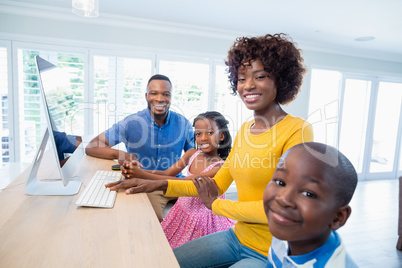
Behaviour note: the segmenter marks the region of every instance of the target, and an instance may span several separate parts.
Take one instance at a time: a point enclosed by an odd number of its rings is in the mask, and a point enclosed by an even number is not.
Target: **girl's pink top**
[[[170,244],[173,249],[195,239],[209,234],[228,229],[235,224],[235,221],[225,217],[214,215],[211,210],[207,209],[202,202],[200,198],[196,197],[180,197],[164,219],[161,224],[167,238]],[[188,167],[190,167],[197,155],[203,151],[199,150],[193,154],[189,161]],[[224,163],[224,160],[213,163],[202,172],[206,172],[212,169],[215,165]],[[221,195],[219,199],[225,199],[225,195]],[[189,172],[188,170],[188,175],[193,175]]]

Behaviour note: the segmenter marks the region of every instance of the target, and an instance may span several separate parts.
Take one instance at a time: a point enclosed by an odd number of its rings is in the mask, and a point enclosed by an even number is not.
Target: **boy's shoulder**
[[[273,237],[267,261],[267,267],[279,267],[296,268],[301,267],[305,268],[312,267],[340,268],[339,267],[353,268],[358,266],[353,261],[346,251],[345,247],[337,233],[333,232],[330,238],[323,246],[307,254],[299,256],[288,256],[288,242],[280,240]]]

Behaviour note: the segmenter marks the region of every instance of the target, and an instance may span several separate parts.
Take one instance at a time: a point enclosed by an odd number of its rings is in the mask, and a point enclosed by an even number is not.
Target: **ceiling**
[[[160,21],[186,26],[203,27],[230,32],[239,36],[283,32],[288,33],[301,47],[350,54],[361,55],[367,57],[378,58],[402,62],[402,0],[343,0],[333,1],[311,0],[284,0],[280,1],[262,0],[204,0],[200,1],[178,0],[100,0],[100,17],[87,20],[94,20],[104,17],[110,17],[122,19],[126,17]],[[10,0],[1,2],[15,3],[21,6],[28,5],[40,5],[67,10],[71,11],[71,0]],[[376,39],[369,41],[356,41],[356,38],[372,37]]]

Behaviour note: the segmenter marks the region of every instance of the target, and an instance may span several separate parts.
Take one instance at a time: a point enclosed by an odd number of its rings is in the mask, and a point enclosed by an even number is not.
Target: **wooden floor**
[[[396,249],[396,245],[398,237],[397,233],[399,192],[399,179],[392,180],[364,181],[359,182],[355,193],[351,202],[352,212],[351,216],[344,227],[338,230],[345,243],[348,252],[360,268],[372,268],[376,267],[389,268],[402,268],[402,252]]]
[[[345,243],[346,249],[356,263],[361,268],[402,268],[402,251],[396,250],[396,245],[398,237],[397,233],[399,180],[395,179],[392,180],[366,181],[360,181],[357,187],[353,198],[350,204],[352,208],[352,214],[345,226],[339,229],[339,233]],[[226,195],[226,199],[237,200],[236,193],[230,193]]]

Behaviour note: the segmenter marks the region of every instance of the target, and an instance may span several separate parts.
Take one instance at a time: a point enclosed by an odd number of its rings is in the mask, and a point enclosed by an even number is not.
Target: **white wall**
[[[110,45],[137,47],[135,48],[158,51],[172,51],[188,53],[196,53],[216,55],[224,55],[235,37],[226,35],[219,37],[214,37],[215,33],[209,35],[201,30],[196,33],[198,29],[187,29],[180,32],[174,27],[167,27],[161,24],[146,28],[146,25],[135,25],[135,22],[127,21],[117,21],[109,19],[101,21],[92,21],[79,18],[76,20],[62,20],[6,14],[1,14],[0,10],[0,38],[9,34],[18,35],[13,38],[19,38],[26,35],[44,38],[44,42],[49,42],[48,38],[66,40],[72,40],[78,43],[81,42],[86,46],[91,45]]]
[[[51,18],[47,17],[43,14],[36,14],[35,10],[26,15],[14,14],[0,14],[0,39],[19,41],[37,42],[47,44],[61,44],[79,47],[91,47],[111,49],[125,49],[149,52],[163,53],[211,58],[223,61],[229,48],[237,36],[248,35],[225,32],[213,29],[188,27],[184,25],[162,24],[151,21],[126,20],[122,21],[114,18],[99,18],[95,20],[79,18],[70,14],[57,14]],[[348,55],[341,55],[334,53],[322,52],[305,49],[300,45],[305,59],[305,63],[310,71],[313,68],[328,68],[360,73],[365,73],[402,78],[402,63],[373,59],[355,57]],[[309,72],[305,78],[301,93],[294,102],[284,107],[291,114],[305,118],[308,118],[309,82]]]

